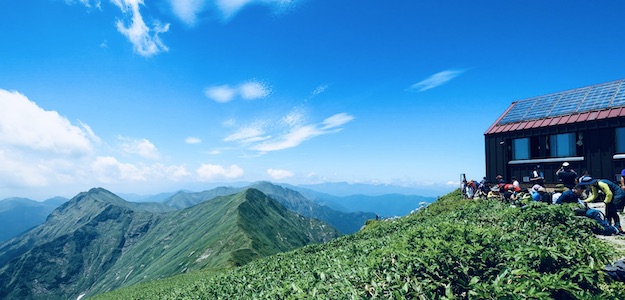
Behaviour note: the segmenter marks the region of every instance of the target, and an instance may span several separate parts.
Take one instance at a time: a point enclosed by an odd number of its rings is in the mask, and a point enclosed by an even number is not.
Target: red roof
[[[491,126],[484,134],[490,134],[508,132],[526,129],[535,128],[546,127],[567,124],[578,123],[588,121],[621,117],[625,116],[625,108],[617,108],[611,109],[590,112],[586,112],[579,114],[570,115],[531,121],[524,121],[499,125],[496,123]]]
[[[625,79],[614,81],[582,88],[574,89],[543,96],[534,97],[513,102],[506,110],[487,130],[484,134],[490,134],[553,126],[620,117],[625,117]],[[586,91],[579,97],[581,90]],[[588,98],[589,93],[594,95]]]

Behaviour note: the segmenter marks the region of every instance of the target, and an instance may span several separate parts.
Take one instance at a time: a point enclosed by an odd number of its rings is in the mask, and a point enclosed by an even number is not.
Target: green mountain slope
[[[133,210],[133,205],[125,202],[108,191],[101,189],[93,189],[88,192],[81,193],[52,212],[45,223],[22,235],[0,245],[0,299],[66,299],[70,296],[76,297],[78,291],[90,286],[109,269],[122,254],[124,247],[133,236],[149,227],[156,217],[152,213]]]
[[[322,206],[308,199],[292,189],[285,188],[268,182],[258,182],[250,185],[246,188],[255,188],[276,200],[289,210],[306,217],[318,219],[329,224],[343,233],[347,234],[357,232],[364,224],[367,220],[375,218],[375,214],[370,212],[341,212],[326,206]],[[186,208],[220,196],[233,194],[245,189],[245,188],[224,187],[220,187],[212,190],[197,193],[183,192],[179,192],[165,200],[164,203],[173,207],[180,208]]]
[[[105,291],[149,279],[159,278],[202,268],[225,268],[244,264],[256,258],[299,247],[312,243],[325,242],[338,236],[338,231],[319,221],[304,218],[288,211],[274,200],[254,189],[245,190],[235,195],[220,197],[184,210],[165,213],[156,213],[143,209],[141,204],[127,202],[104,189],[93,189],[88,192],[79,194],[53,212],[45,223],[29,232],[0,246],[0,299],[67,299]]]
[[[598,228],[592,219],[575,216],[571,206],[534,203],[522,210],[497,201],[484,200],[466,201],[457,191],[440,199],[414,214],[391,221],[373,221],[356,234],[339,238],[326,244],[314,245],[260,259],[238,268],[221,272],[197,272],[151,282],[96,296],[95,300],[140,299],[444,299],[625,299],[625,291],[621,282],[612,281],[602,270],[604,265],[619,258],[623,253],[595,237],[592,231]]]

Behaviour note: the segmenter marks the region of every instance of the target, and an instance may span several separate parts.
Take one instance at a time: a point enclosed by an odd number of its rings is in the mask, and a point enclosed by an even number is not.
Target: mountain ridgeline
[[[367,220],[374,219],[377,214],[370,212],[342,212],[310,200],[297,191],[280,186],[267,182],[257,182],[246,187],[257,189],[277,201],[289,210],[305,217],[314,218],[330,224],[344,234],[350,234],[358,231]],[[197,193],[189,192],[179,192],[164,200],[163,203],[169,206],[180,209],[192,206],[212,199],[218,196],[231,195],[239,192],[246,188],[224,187],[220,187],[211,190]],[[416,201],[413,207],[418,207]]]
[[[52,212],[44,223],[27,232],[0,245],[0,299],[75,299],[80,296],[88,296],[151,279],[156,279],[199,269],[217,269],[243,265],[257,258],[301,247],[308,244],[326,242],[339,236],[339,232],[324,222],[294,214],[275,200],[254,188],[245,189],[230,195],[213,197],[211,201],[205,201],[181,210],[171,211],[163,206],[127,202],[101,187],[79,194]]]

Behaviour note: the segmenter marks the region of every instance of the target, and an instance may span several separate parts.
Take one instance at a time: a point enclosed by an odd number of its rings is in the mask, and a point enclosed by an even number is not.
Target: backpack
[[[625,261],[622,259],[610,264],[605,266],[605,270],[609,276],[613,278],[615,280],[625,282]]]
[[[548,192],[538,192],[540,195],[540,202],[543,202],[548,204],[552,204],[552,194]]]

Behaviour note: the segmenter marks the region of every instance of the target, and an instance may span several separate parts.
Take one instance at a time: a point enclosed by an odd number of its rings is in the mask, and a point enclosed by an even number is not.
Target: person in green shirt
[[[603,179],[596,180],[589,176],[584,176],[579,179],[578,186],[583,189],[591,188],[590,195],[583,202],[590,203],[598,199],[599,199],[599,190],[606,196],[602,199],[606,206],[606,217],[609,222],[614,221],[614,226],[618,228],[620,232],[623,232],[620,223],[620,218],[617,212],[619,209],[622,210],[625,203],[625,192],[616,184],[609,180]]]

